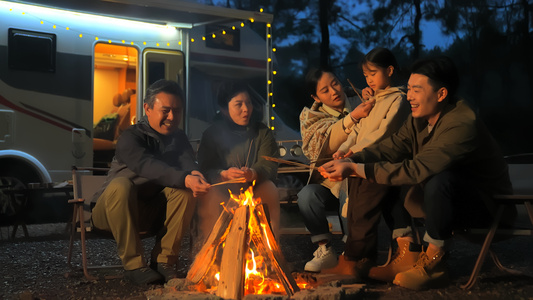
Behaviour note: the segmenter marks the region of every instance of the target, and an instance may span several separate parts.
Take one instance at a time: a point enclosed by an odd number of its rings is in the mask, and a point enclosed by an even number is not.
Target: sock
[[[429,243],[428,247],[426,251],[426,255],[430,258],[432,258],[437,254],[441,252],[445,252],[444,249],[437,246],[433,244]]]

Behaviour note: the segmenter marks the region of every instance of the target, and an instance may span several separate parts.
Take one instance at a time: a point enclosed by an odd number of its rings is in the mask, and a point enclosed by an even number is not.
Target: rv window
[[[9,27],[8,50],[8,57],[9,67],[13,69],[46,72],[55,72],[56,44],[56,35],[54,34],[15,29]]]
[[[155,62],[153,61],[148,63],[148,86],[160,79],[164,79],[165,77],[165,63],[163,62]]]
[[[228,50],[235,51],[240,51],[240,30],[237,28],[234,29],[227,27],[216,25],[206,25],[206,36],[212,36],[214,33],[214,38],[206,39],[205,43],[206,47],[211,48]],[[225,34],[221,34],[224,30]]]

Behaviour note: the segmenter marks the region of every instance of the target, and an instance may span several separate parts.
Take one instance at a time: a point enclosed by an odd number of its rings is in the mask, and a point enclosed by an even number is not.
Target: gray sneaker
[[[137,269],[131,270],[124,270],[124,278],[137,285],[144,285],[163,281],[163,276],[159,273],[147,267],[142,267]]]
[[[328,247],[325,245],[319,245],[317,250],[314,253],[314,258],[310,261],[305,264],[304,270],[310,272],[319,272],[324,269],[334,268],[337,264],[337,254],[333,251],[332,247]]]
[[[157,263],[154,267],[152,264],[152,268],[164,277],[165,281],[167,282],[172,279],[177,278],[178,276],[175,266],[176,265],[172,265],[165,263]]]

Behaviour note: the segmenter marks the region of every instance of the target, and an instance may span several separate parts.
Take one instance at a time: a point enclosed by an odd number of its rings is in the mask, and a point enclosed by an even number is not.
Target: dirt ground
[[[67,267],[66,260],[68,249],[68,239],[64,223],[28,226],[30,237],[26,238],[20,231],[14,240],[8,239],[7,227],[1,228],[0,245],[0,299],[146,299],[145,291],[160,289],[162,285],[154,285],[142,287],[135,286],[122,279],[88,281],[84,278],[80,268],[81,257],[78,250],[73,258],[74,270]],[[368,282],[358,298],[363,299],[533,299],[533,244],[530,237],[523,237],[496,243],[494,249],[504,265],[524,274],[512,275],[498,270],[489,258],[483,267],[479,281],[472,290],[467,291],[460,289],[460,284],[465,283],[474,264],[479,246],[472,243],[457,239],[450,256],[449,267],[453,282],[448,288],[417,292],[392,285],[373,282]],[[309,235],[300,234],[296,235],[282,235],[279,241],[280,246],[291,269],[295,271],[302,271],[305,263],[311,257],[315,249],[309,239]],[[90,239],[88,245],[90,262],[98,264],[119,264],[114,242],[107,239]],[[179,272],[184,278],[191,261],[189,241],[185,238],[180,256]],[[333,245],[340,254],[344,246],[337,235]],[[380,260],[385,260],[386,245],[380,245]],[[153,239],[145,239],[144,243],[147,253],[153,244]],[[64,275],[70,272],[69,276]]]

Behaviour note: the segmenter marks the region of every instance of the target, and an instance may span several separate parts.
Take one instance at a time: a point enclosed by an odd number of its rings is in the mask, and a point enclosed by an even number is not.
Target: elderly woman
[[[219,118],[203,134],[198,152],[198,158],[199,166],[208,181],[212,184],[231,180],[242,179],[244,183],[236,183],[213,186],[205,197],[198,202],[198,210],[200,237],[205,239],[213,227],[222,209],[221,203],[229,199],[228,188],[234,194],[239,195],[241,188],[247,189],[255,180],[254,193],[254,198],[259,198],[269,212],[271,225],[274,235],[279,236],[279,224],[280,212],[278,191],[274,183],[277,173],[277,163],[263,158],[263,156],[274,157],[279,157],[277,144],[273,135],[269,128],[260,122],[251,120],[253,108],[248,86],[241,82],[228,82],[221,85],[218,92],[217,101],[220,108]]]

